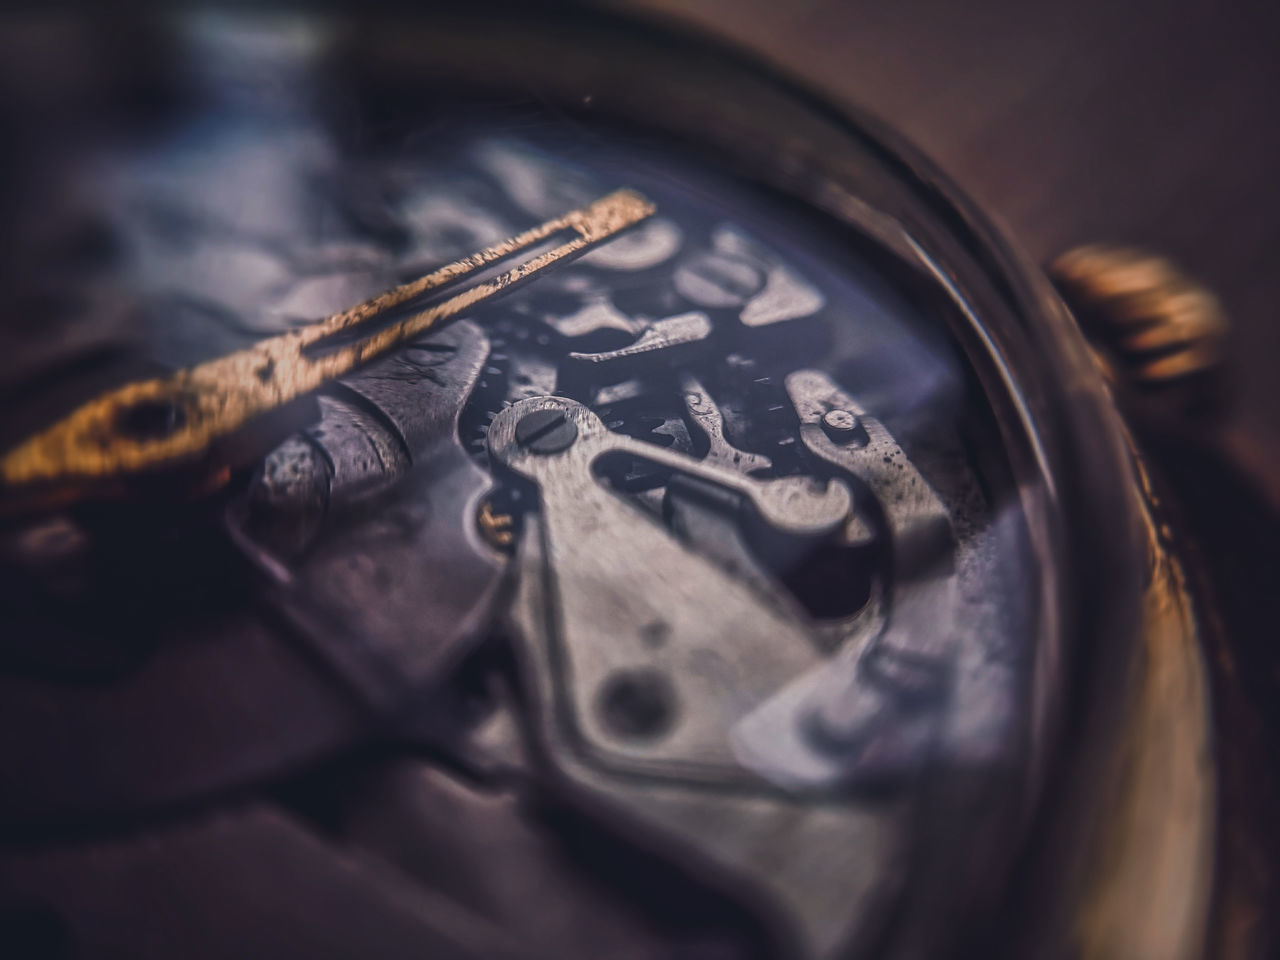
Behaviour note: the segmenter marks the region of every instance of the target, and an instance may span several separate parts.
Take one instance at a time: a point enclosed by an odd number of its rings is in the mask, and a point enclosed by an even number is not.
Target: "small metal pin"
[[[851,443],[864,436],[864,432],[856,417],[851,412],[841,409],[834,409],[825,413],[822,418],[821,423],[823,430],[833,442],[842,443]]]

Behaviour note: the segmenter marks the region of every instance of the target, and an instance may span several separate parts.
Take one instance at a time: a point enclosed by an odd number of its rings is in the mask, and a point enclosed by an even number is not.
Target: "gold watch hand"
[[[654,213],[652,203],[633,191],[621,190],[325,319],[162,378],[130,383],[98,395],[43,431],[28,437],[0,458],[0,485],[11,490],[67,483],[90,486],[194,458],[250,421],[310,392],[470,308],[509,289],[561,260],[582,252]],[[577,236],[502,273],[409,316],[359,335],[358,329],[382,313],[567,230]]]

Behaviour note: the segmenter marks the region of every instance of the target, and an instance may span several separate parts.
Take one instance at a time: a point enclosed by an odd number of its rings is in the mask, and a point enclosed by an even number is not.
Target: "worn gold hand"
[[[49,427],[25,439],[0,458],[0,485],[8,492],[68,484],[87,489],[197,457],[256,418],[313,391],[435,326],[523,282],[555,263],[582,252],[652,214],[653,204],[632,191],[619,190],[585,206],[322,320],[162,378],[130,383],[98,395]],[[392,323],[371,324],[381,314],[568,230],[576,236],[494,277]]]

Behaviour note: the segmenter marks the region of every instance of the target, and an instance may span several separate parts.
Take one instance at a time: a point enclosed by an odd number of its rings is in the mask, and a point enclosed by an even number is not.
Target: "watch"
[[[1215,416],[1227,322],[1214,296],[1159,256],[1116,247],[1080,247],[1040,270],[917,152],[875,119],[833,105],[716,41],[613,12],[496,3],[479,10],[376,3],[344,14],[317,7],[92,14],[6,29],[3,320],[0,325],[0,944],[30,957],[589,957],[594,958],[1255,957],[1270,949],[1272,740],[1257,600],[1233,586],[1222,550],[1243,527],[1203,509],[1224,495],[1261,530],[1275,518],[1186,426]],[[1275,549],[1241,559],[1265,577]]]

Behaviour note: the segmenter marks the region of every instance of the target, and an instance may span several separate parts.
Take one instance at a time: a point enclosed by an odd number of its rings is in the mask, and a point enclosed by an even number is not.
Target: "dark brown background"
[[[1274,178],[1280,147],[1280,4],[1259,2],[1138,4],[1121,0],[844,2],[821,0],[642,0],[636,5],[695,23],[761,54],[817,88],[876,113],[916,143],[1041,262],[1079,242],[1106,241],[1140,244],[1168,254],[1221,294],[1236,324],[1229,363],[1236,404],[1224,437],[1232,451],[1280,504],[1280,329],[1274,306],[1280,296],[1280,191]]]

